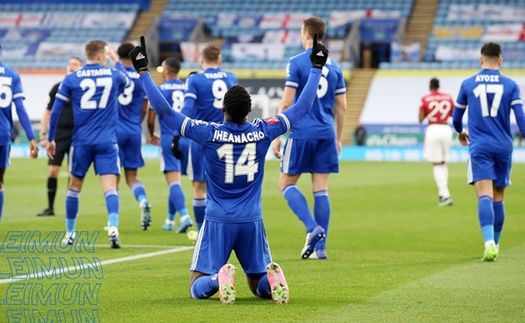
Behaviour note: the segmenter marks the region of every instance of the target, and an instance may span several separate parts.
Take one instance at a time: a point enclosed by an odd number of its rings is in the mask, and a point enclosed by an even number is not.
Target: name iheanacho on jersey
[[[227,142],[236,143],[246,143],[260,141],[265,138],[265,134],[261,131],[255,131],[247,133],[238,134],[234,134],[221,130],[215,130],[214,132],[213,141]]]

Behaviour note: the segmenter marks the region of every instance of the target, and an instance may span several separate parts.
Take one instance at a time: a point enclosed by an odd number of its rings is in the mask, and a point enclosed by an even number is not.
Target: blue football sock
[[[78,212],[79,206],[79,198],[80,192],[72,189],[68,189],[66,199],[66,232],[73,232],[75,229],[76,220]]]
[[[111,190],[111,189],[105,192],[106,206],[108,214],[108,219],[110,228],[111,227],[118,227],[119,214],[119,199],[118,192],[115,190]]]
[[[174,203],[174,199],[172,195],[171,190],[169,190],[168,201],[168,214],[167,219],[171,221],[174,221],[176,212],[175,204]]]
[[[493,202],[494,218],[494,240],[496,244],[499,244],[500,239],[505,219],[505,214],[504,201]]]
[[[303,222],[307,229],[307,233],[313,231],[317,226],[317,224],[310,212],[306,199],[297,187],[296,185],[288,185],[281,191],[286,200],[289,206],[295,215]]]
[[[201,230],[200,229],[204,220],[206,207],[206,199],[204,198],[200,199],[198,198],[194,198],[193,201],[193,207],[196,225],[197,226],[197,230]]]
[[[330,220],[331,212],[331,208],[330,201],[327,190],[323,190],[314,192],[314,214],[315,220],[319,225],[325,229],[326,234],[328,234],[328,229]]]
[[[146,195],[145,188],[142,182],[138,181],[134,183],[133,183],[130,188],[132,190],[133,194],[138,202],[140,203],[144,200],[147,199]]]
[[[268,280],[268,276],[264,275],[259,281],[256,290],[256,295],[261,298],[266,299],[271,299],[271,287]]]
[[[172,201],[175,209],[175,211],[179,212],[180,216],[182,217],[186,215],[188,215],[188,211],[186,207],[185,198],[185,196],[181,186],[180,182],[174,182],[170,184],[169,189],[170,190],[169,197],[170,201]]]
[[[478,197],[478,215],[481,228],[484,239],[485,242],[489,241],[494,240],[494,217],[493,200],[490,196],[485,195]]]
[[[0,222],[2,217],[3,212],[4,198],[4,189],[2,189],[4,188],[0,189]]]
[[[218,292],[219,286],[217,274],[210,276],[203,276],[196,279],[193,283],[191,287],[191,297],[199,299],[205,299],[210,297]]]

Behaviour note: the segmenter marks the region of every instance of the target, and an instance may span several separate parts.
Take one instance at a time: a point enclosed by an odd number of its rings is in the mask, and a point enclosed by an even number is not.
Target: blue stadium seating
[[[262,0],[256,1],[234,0],[200,0],[198,8],[193,0],[170,0],[162,16],[180,15],[184,14],[191,15],[201,18],[203,22],[210,31],[213,38],[231,38],[246,35],[263,35],[272,28],[262,29],[258,27],[240,27],[234,24],[227,26],[217,24],[217,14],[226,13],[245,17],[258,16],[265,14],[302,13],[319,16],[329,23],[332,11],[368,10],[399,11],[402,17],[409,17],[413,4],[413,0],[384,1],[380,0],[357,0],[353,1],[343,0],[288,0],[284,6],[282,0]],[[263,68],[283,68],[286,64],[289,57],[302,51],[301,44],[287,46],[283,60],[267,61],[252,58],[234,59],[229,48],[230,44],[226,43],[223,49],[223,61],[234,68],[259,66]],[[348,25],[344,28],[333,28],[328,23],[327,38],[344,38],[349,30]],[[291,30],[300,30],[300,26],[285,28]],[[276,29],[284,29],[279,25]],[[349,62],[344,65],[349,67]]]
[[[92,14],[124,14],[128,22],[130,17],[134,20],[141,6],[140,0],[131,0],[77,1],[73,3],[61,0],[51,0],[44,2],[39,2],[24,0],[14,0],[10,3],[0,2],[0,12],[7,14],[12,13],[26,15],[38,14],[43,16],[38,27],[31,24],[0,28],[0,42],[5,52],[11,52],[26,51],[24,57],[11,57],[16,55],[3,55],[2,61],[15,68],[64,68],[64,62],[72,55],[37,56],[39,46],[50,43],[67,44],[82,44],[91,39],[101,39],[111,43],[119,43],[124,40],[130,30],[119,25],[105,25],[91,21],[81,25],[78,19],[71,19],[69,27],[62,24],[69,22],[58,18],[55,14],[63,14],[81,17]],[[83,52],[79,51],[77,55],[82,56]]]

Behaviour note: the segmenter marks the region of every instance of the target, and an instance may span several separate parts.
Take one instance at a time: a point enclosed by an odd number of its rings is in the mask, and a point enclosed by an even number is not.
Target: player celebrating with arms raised
[[[222,63],[221,50],[219,46],[213,43],[211,43],[202,50],[202,63],[203,71],[190,76],[187,81],[187,88],[182,113],[193,118],[209,122],[215,122],[219,123],[223,121],[222,106],[222,100],[227,90],[238,83],[237,76],[230,72],[224,71],[219,67]],[[192,182],[194,194],[193,199],[193,206],[196,225],[199,230],[205,215],[206,195],[204,158],[202,148],[199,144],[191,142],[188,161],[188,176]],[[176,232],[184,232],[191,223],[188,216],[184,222],[182,217],[181,222]]]
[[[147,69],[145,40],[141,37],[142,46],[135,48],[130,54],[134,66],[141,75],[140,79],[153,107],[161,119],[168,119],[182,135],[191,139],[202,147],[205,163],[207,192],[206,215],[198,239],[191,264],[190,291],[192,297],[201,299],[209,297],[219,291],[221,303],[233,304],[236,296],[234,285],[235,267],[227,262],[233,250],[247,275],[249,287],[254,294],[262,298],[272,299],[279,304],[288,302],[289,292],[282,270],[271,258],[263,222],[262,213],[261,190],[264,172],[265,155],[273,139],[287,131],[309,111],[316,92],[322,69],[327,59],[328,51],[314,38],[314,47],[310,57],[312,66],[309,79],[301,96],[293,106],[277,116],[264,119],[256,119],[249,124],[246,120],[251,108],[251,99],[247,91],[241,86],[235,86],[229,89],[222,100],[222,109],[225,120],[221,123],[209,123],[199,120],[191,119],[173,110],[156,87]]]
[[[525,116],[519,86],[512,80],[500,74],[499,68],[503,60],[501,45],[492,42],[482,46],[480,61],[482,69],[479,73],[463,81],[458,96],[453,116],[453,123],[461,143],[469,148],[468,177],[468,183],[473,184],[478,198],[478,216],[485,244],[483,261],[495,261],[499,253],[499,243],[505,218],[504,199],[505,188],[510,185],[510,178],[513,144],[510,122],[511,108],[514,112],[516,120],[521,133],[525,133]],[[468,105],[468,132],[463,130],[462,119]]]

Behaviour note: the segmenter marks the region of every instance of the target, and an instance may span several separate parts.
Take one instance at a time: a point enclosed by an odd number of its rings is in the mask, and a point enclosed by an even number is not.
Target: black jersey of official
[[[74,121],[72,105],[71,100],[69,100],[60,114],[55,137],[55,141],[64,140],[71,140],[73,133],[74,125]],[[50,100],[47,107],[48,111],[52,109],[58,89],[61,83],[60,81],[59,83],[55,84],[49,93]]]

